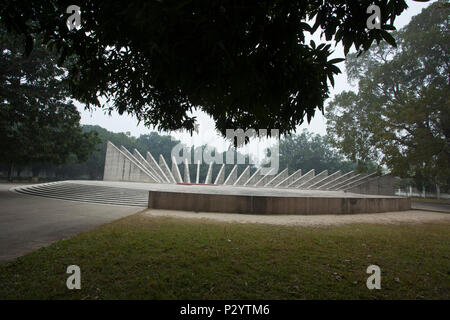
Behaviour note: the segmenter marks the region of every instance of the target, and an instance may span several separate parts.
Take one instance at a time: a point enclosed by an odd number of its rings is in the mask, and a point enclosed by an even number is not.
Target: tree
[[[325,170],[328,170],[330,174],[339,170],[346,172],[350,171],[354,169],[354,165],[351,161],[346,161],[331,145],[328,140],[328,137],[310,133],[306,129],[300,134],[287,136],[281,139],[279,147],[280,161],[280,168],[289,168],[291,172],[300,169],[304,172],[314,169],[318,172]]]
[[[391,169],[393,173],[405,177],[415,177],[418,184],[433,183],[440,185],[449,185],[450,179],[450,58],[449,54],[450,38],[449,22],[450,6],[447,1],[437,1],[413,18],[406,27],[394,35],[399,45],[395,48],[382,45],[377,48],[373,48],[358,58],[353,55],[349,56],[346,64],[349,78],[358,81],[359,88],[358,93],[345,92],[337,96],[327,108],[328,132],[332,137],[334,144],[353,160],[364,163],[371,160],[375,160]]]
[[[356,170],[360,172],[368,171],[370,166],[381,161],[380,154],[375,141],[375,134],[378,124],[377,120],[380,116],[379,109],[375,107],[371,109],[363,107],[367,102],[364,98],[352,91],[348,91],[340,94],[335,97],[332,103],[329,104],[326,116],[327,120],[327,133],[330,139],[330,144],[337,148],[353,162],[357,164]],[[371,106],[378,106],[376,104]]]
[[[79,161],[86,160],[97,141],[93,134],[82,133],[79,123],[80,116],[76,108],[71,101],[66,98],[66,91],[62,85],[64,71],[56,66],[55,58],[37,43],[28,57],[23,57],[22,41],[5,32],[0,26],[0,132],[0,147],[2,151],[0,155],[0,162],[9,164],[9,179],[11,179],[12,165],[23,165],[33,163],[33,176],[37,179],[41,163],[47,162],[55,164],[65,163],[71,154],[75,154]]]
[[[72,96],[89,107],[105,106],[108,101],[121,114],[125,112],[133,114],[147,125],[168,131],[184,128],[192,132],[195,127],[195,117],[189,114],[193,109],[203,110],[215,120],[217,128],[224,136],[227,128],[252,128],[279,129],[281,134],[290,132],[306,118],[309,122],[317,110],[323,111],[323,104],[329,93],[328,79],[333,85],[333,77],[341,71],[335,66],[343,59],[331,59],[331,44],[316,44],[307,37],[320,28],[327,41],[344,44],[346,54],[352,46],[361,51],[367,50],[374,41],[394,43],[389,31],[394,29],[393,22],[407,7],[405,0],[292,1],[288,0],[206,1],[146,1],[142,0],[84,1],[81,10],[81,29],[68,31],[66,20],[70,17],[65,12],[71,1],[11,0],[0,6],[0,17],[12,31],[25,35],[28,50],[32,48],[34,38],[41,34],[48,45],[58,51],[61,64],[68,58],[76,60],[68,70]],[[381,29],[368,29],[366,23],[370,15],[366,11],[373,3],[381,8]]]
[[[145,157],[147,151],[150,151],[155,158],[161,153],[170,165],[171,149],[180,142],[170,136],[164,136],[154,132],[136,137],[130,136],[122,132],[117,133],[109,131],[97,125],[83,125],[82,130],[84,133],[94,135],[98,137],[98,142],[95,147],[96,151],[91,153],[86,161],[81,163],[72,157],[69,160],[65,165],[59,166],[53,166],[48,169],[51,171],[55,171],[59,179],[71,179],[88,178],[94,180],[99,180],[103,179],[107,142],[110,141],[118,147],[123,146],[133,153],[134,147]]]
[[[155,132],[151,132],[150,134],[141,135],[136,141],[136,147],[141,153],[145,155],[146,151],[150,151],[155,158],[161,154],[167,161],[171,161],[171,154],[172,150],[176,145],[180,143],[180,141],[168,135],[163,136]]]

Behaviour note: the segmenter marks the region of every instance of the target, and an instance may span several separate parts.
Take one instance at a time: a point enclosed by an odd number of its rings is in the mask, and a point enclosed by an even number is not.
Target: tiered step
[[[25,186],[14,188],[14,191],[19,193],[50,198],[91,203],[144,207],[148,207],[148,196],[149,192],[146,190],[138,190],[122,188],[93,185],[80,184],[68,182],[55,182],[51,183],[47,183]]]

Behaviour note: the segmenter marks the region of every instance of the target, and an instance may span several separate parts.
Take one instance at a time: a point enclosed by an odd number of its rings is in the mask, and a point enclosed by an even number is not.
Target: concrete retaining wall
[[[316,197],[279,197],[234,195],[214,194],[186,193],[155,191],[149,191],[149,198],[148,207],[155,209],[177,210],[203,212],[243,213],[250,214],[299,214],[308,215],[331,214],[346,214],[371,213],[408,210],[411,209],[410,198],[338,198]]]

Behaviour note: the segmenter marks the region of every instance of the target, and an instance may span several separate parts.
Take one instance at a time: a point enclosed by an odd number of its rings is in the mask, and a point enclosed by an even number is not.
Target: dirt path
[[[414,224],[429,222],[439,222],[450,223],[450,214],[414,210],[399,212],[392,212],[372,214],[338,215],[260,215],[234,214],[210,213],[161,210],[150,209],[141,213],[144,215],[156,217],[160,216],[173,217],[178,217],[194,219],[208,219],[223,222],[252,223],[295,226],[323,226],[338,225],[354,223],[366,223],[389,224],[407,223]]]

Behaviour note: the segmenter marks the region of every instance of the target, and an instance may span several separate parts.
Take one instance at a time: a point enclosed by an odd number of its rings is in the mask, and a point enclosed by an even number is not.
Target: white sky
[[[156,130],[137,124],[137,118],[125,114],[121,116],[115,112],[110,116],[103,111],[99,109],[92,112],[84,109],[83,105],[77,104],[78,109],[81,113],[81,124],[98,125],[112,132],[125,132],[129,131],[132,135],[137,137],[142,134],[146,134]],[[167,132],[188,145],[199,145],[208,144],[215,147],[220,151],[227,150],[228,144],[215,131],[214,121],[206,114],[199,111],[193,112],[197,117],[199,128],[199,133],[192,136],[186,132]],[[407,0],[408,8],[401,16],[396,19],[395,26],[399,29],[409,23],[411,17],[421,12],[421,10],[436,0],[425,3]],[[305,123],[297,128],[298,133],[305,127],[310,131],[321,135],[326,134],[326,120],[318,110],[310,124]],[[342,72],[339,76],[335,77],[335,87],[330,90],[331,97],[345,90],[351,90],[352,86],[347,81],[345,70],[345,61],[338,65]],[[260,158],[267,143],[254,141],[247,148],[256,158]],[[333,57],[340,58],[344,57],[343,47],[339,44],[335,49]],[[313,38],[317,44],[321,41],[316,33]]]

